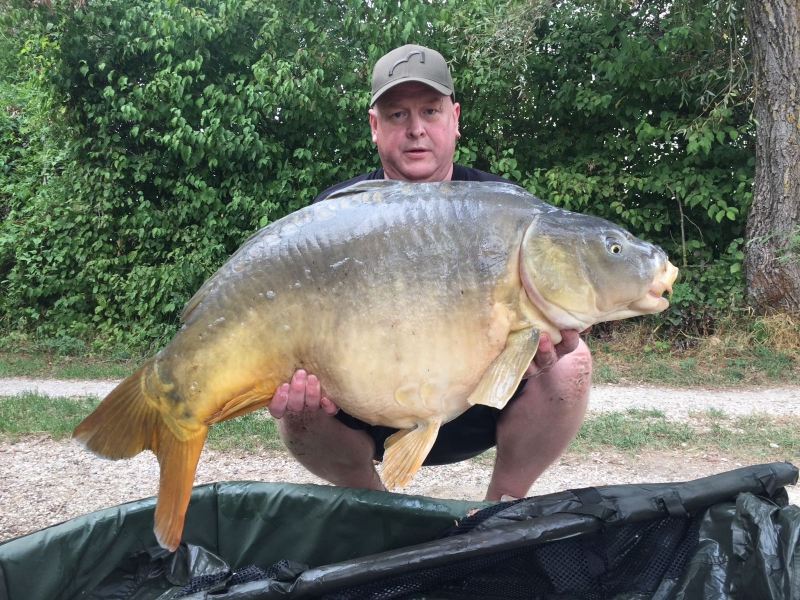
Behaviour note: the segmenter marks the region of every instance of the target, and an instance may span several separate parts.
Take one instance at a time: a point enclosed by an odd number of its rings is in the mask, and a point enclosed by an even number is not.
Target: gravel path
[[[755,411],[761,411],[773,414],[789,414],[800,415],[800,387],[791,387],[741,390],[733,389],[706,389],[700,388],[678,390],[648,386],[594,385],[591,392],[590,411],[619,411],[629,408],[656,409],[664,411],[669,418],[684,419],[689,413],[702,411],[712,408],[721,410],[728,414],[745,414]],[[34,391],[51,396],[74,397],[92,396],[105,397],[120,381],[37,380],[25,378],[0,378],[0,396],[14,395],[27,391]]]
[[[158,466],[152,453],[143,453],[130,460],[112,462],[95,457],[68,440],[55,441],[44,435],[24,436],[15,444],[0,440],[0,540],[30,532],[94,510],[153,495],[157,492]],[[677,452],[650,452],[634,455],[610,451],[593,452],[588,456],[565,455],[536,482],[529,493],[534,495],[593,485],[689,480],[742,466],[733,456],[687,448]],[[660,409],[673,419],[687,419],[691,413],[713,408],[731,414],[762,412],[779,415],[800,415],[800,387],[747,390],[673,390],[655,387],[598,385],[592,388],[590,411],[619,411],[627,408]],[[205,449],[201,458],[195,484],[229,480],[281,481],[293,483],[325,483],[307,472],[285,453],[280,451],[222,452]],[[436,497],[481,500],[491,472],[491,463],[485,459],[476,459],[453,465],[423,468],[410,485],[400,492]],[[27,390],[54,396],[80,397],[89,395],[102,397],[116,385],[116,381],[71,381],[0,378],[0,396],[16,395]],[[800,504],[800,489],[796,485],[789,490],[793,504]],[[784,456],[785,460],[800,464],[800,457]]]

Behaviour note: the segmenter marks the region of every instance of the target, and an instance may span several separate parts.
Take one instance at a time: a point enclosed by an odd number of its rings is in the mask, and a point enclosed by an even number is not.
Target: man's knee
[[[288,413],[281,418],[275,420],[279,436],[284,444],[290,448],[294,443],[306,441],[320,435],[320,429],[327,429],[326,425],[330,426],[333,423],[325,423],[333,418],[323,413]]]
[[[564,356],[558,364],[565,361],[568,364],[572,364],[578,367],[591,369],[592,363],[592,358],[591,353],[586,343],[580,338],[577,348],[572,352]]]
[[[276,420],[279,436],[286,447],[295,455],[304,455],[310,453],[330,453],[333,448],[336,454],[346,454],[351,450],[360,455],[368,454],[370,459],[374,453],[374,444],[368,434],[364,431],[349,428],[336,418],[321,411],[311,413],[288,413],[280,419]]]
[[[549,389],[561,396],[573,398],[588,396],[592,374],[592,357],[589,349],[583,340],[580,340],[578,347],[571,353],[561,358],[552,370],[541,377],[533,380],[535,385],[537,383],[545,390]]]
[[[583,340],[580,340],[577,348],[571,353],[562,358],[557,365],[562,367],[563,377],[570,378],[578,387],[583,388],[588,392],[588,388],[591,382],[592,368],[592,358],[590,350]]]
[[[576,350],[561,358],[552,370],[528,381],[521,396],[513,403],[522,405],[519,410],[526,410],[523,406],[537,414],[560,415],[559,419],[573,414],[575,419],[581,419],[587,407],[592,375],[592,356],[586,344],[581,340]]]

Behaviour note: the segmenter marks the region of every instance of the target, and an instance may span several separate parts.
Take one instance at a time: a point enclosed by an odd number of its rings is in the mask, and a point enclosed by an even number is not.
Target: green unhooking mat
[[[798,470],[787,462],[744,468],[685,483],[605,486],[572,490],[507,503],[465,502],[323,486],[252,483],[221,483],[194,489],[181,547],[172,555],[157,547],[152,531],[154,499],[135,502],[91,514],[0,544],[0,600],[99,599],[121,600],[303,598],[356,599],[429,598],[632,600],[650,599],[800,599],[800,508],[789,504],[784,486],[797,483]]]

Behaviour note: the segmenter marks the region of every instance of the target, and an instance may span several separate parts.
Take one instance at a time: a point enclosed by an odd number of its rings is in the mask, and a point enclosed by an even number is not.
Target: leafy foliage
[[[591,2],[574,1],[554,4],[545,11],[530,4],[481,3],[468,20],[474,23],[462,59],[470,67],[457,69],[472,92],[462,117],[470,158],[493,170],[507,174],[551,203],[616,221],[638,235],[659,243],[682,270],[680,292],[668,318],[690,328],[698,312],[727,310],[740,304],[744,291],[740,271],[746,211],[752,196],[754,126],[750,118],[749,79],[743,60],[747,50],[735,33],[743,29],[741,10],[736,3],[716,3],[691,6],[692,21],[671,2],[630,3],[621,1]]]
[[[377,164],[366,119],[369,67],[387,46],[405,42],[413,32],[425,31],[434,13],[405,4],[392,8],[407,15],[403,28],[382,25],[387,5],[379,2],[368,8],[355,1],[252,2],[248,0],[179,2],[101,0],[77,7],[68,4],[18,9],[16,26],[27,26],[25,46],[39,49],[26,61],[47,61],[52,67],[34,81],[63,111],[58,122],[66,145],[57,184],[26,194],[19,163],[8,167],[20,185],[3,196],[11,203],[0,246],[6,326],[35,327],[53,335],[80,334],[89,329],[115,334],[121,325],[141,336],[162,335],[175,327],[178,311],[207,276],[255,229],[305,205],[324,187]]]
[[[409,42],[429,45],[452,57],[463,133],[456,160],[511,177],[554,204],[610,218],[664,246],[685,273],[670,318],[679,328],[709,307],[728,308],[741,300],[740,264],[744,219],[752,177],[752,127],[747,103],[727,100],[747,97],[746,83],[697,71],[697,63],[719,64],[719,43],[738,16],[709,5],[697,23],[669,15],[668,3],[647,4],[566,2],[520,14],[527,6],[480,0],[467,3],[339,0],[144,0],[35,3],[10,0],[0,68],[11,74],[1,88],[0,146],[0,326],[67,340],[91,334],[141,343],[171,334],[185,300],[253,230],[307,204],[321,189],[378,165],[366,118],[371,64],[388,49]]]

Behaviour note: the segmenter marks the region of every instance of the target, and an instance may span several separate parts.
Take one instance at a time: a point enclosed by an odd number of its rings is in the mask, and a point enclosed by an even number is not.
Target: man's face
[[[452,174],[454,150],[458,133],[459,104],[426,85],[418,82],[410,82],[398,85],[381,96],[369,113],[373,141],[376,145],[387,178],[415,182],[450,180]]]

